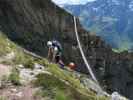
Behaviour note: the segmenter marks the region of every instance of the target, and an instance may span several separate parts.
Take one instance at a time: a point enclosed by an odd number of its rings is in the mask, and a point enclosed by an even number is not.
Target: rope
[[[93,80],[98,84],[99,88],[100,88],[99,93],[103,95],[109,96],[109,94],[107,92],[103,91],[99,84],[99,83],[96,78],[89,64],[88,63],[88,62],[83,51],[79,38],[77,28],[76,18],[74,15],[74,26],[76,37],[80,51],[85,64]]]
[[[94,74],[93,73],[92,69],[91,69],[90,65],[89,65],[84,53],[82,48],[81,45],[78,34],[77,28],[76,19],[74,15],[74,23],[75,29],[76,37],[80,51],[85,64],[93,80],[98,83],[98,82]]]

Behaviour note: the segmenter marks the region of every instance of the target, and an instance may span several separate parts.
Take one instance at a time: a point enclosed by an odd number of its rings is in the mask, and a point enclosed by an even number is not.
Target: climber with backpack
[[[47,44],[48,48],[49,47],[48,55],[48,59],[50,59],[50,61],[57,63],[60,65],[62,66],[60,67],[64,67],[64,64],[62,60],[61,59],[62,51],[62,47],[59,41],[55,40],[51,41],[48,41]],[[50,58],[52,55],[52,59]]]
[[[61,42],[56,41],[58,40],[54,40],[52,41],[52,45],[54,48],[53,57],[53,61],[57,63],[57,61],[58,63],[61,58],[62,52],[62,47],[60,43]]]

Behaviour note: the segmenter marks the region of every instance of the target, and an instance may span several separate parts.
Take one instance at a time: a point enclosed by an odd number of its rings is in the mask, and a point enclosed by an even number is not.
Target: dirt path
[[[0,79],[4,76],[9,76],[9,75],[11,72],[12,67],[8,65],[0,64]]]
[[[10,84],[8,85],[10,86],[7,86],[1,89],[0,87],[0,99],[1,97],[6,99],[1,99],[3,100],[41,100],[42,98],[35,96],[34,97],[35,92],[39,89],[33,87],[30,83],[28,84],[27,84],[24,86],[20,86],[16,87],[18,86],[14,86]],[[4,75],[5,76],[9,76],[12,71],[12,66],[4,64],[1,64],[1,62],[13,59],[15,56],[14,52],[12,52],[6,55],[7,56],[0,57],[0,79],[2,79]],[[42,69],[37,70],[36,68],[36,74],[37,72],[37,71],[41,72],[43,71],[39,71]],[[37,67],[39,66],[40,69],[40,65],[36,65]],[[28,72],[26,72],[26,75],[27,75]],[[28,76],[24,76],[27,77],[28,77]],[[21,70],[22,72],[22,69]]]
[[[36,89],[30,85],[25,86],[17,87],[11,86],[7,88],[1,89],[0,90],[0,96],[5,97],[6,97],[6,100],[42,100],[38,97],[36,97],[35,98],[34,93],[38,90]]]

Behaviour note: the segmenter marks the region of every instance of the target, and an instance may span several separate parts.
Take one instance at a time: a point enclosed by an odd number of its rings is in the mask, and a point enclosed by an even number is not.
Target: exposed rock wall
[[[75,37],[74,33],[73,16],[61,9],[55,5],[49,0],[0,0],[0,29],[6,33],[7,33],[9,37],[17,43],[22,45],[26,48],[39,54],[43,56],[46,56],[47,52],[46,41],[52,39],[56,39],[60,41],[63,45],[65,54],[66,54],[65,58],[67,61],[73,59],[72,54],[74,55],[74,53],[72,50],[72,45],[76,45]],[[69,53],[69,57],[67,56]],[[78,53],[77,51],[76,55]]]

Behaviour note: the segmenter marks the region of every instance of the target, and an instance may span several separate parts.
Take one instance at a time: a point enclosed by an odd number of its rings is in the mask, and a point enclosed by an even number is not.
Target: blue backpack
[[[55,40],[53,40],[52,43],[53,46],[58,48],[59,52],[62,52],[62,47],[59,41]]]

